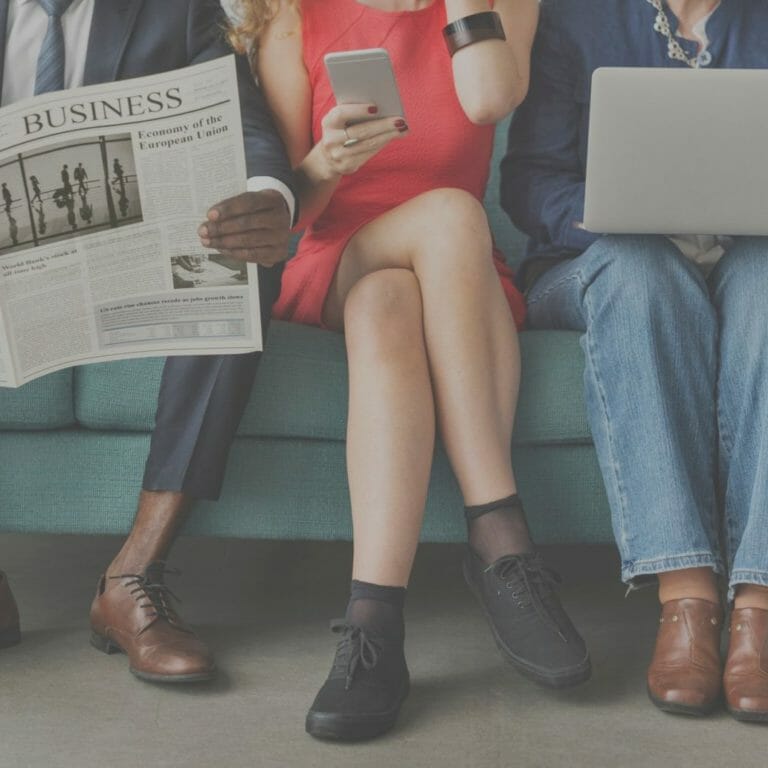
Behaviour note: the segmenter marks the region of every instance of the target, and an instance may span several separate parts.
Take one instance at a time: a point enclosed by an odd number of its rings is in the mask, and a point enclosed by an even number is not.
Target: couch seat
[[[343,441],[345,437],[347,391],[347,373],[343,336],[323,330],[275,321],[271,328],[263,363],[259,370],[257,382],[259,397],[251,399],[241,425],[240,434],[247,437],[304,438]],[[570,332],[526,332],[521,335],[524,375],[515,439],[516,443],[590,443],[590,436],[583,405],[582,386],[583,355],[578,342],[578,334]],[[147,432],[152,430],[163,360],[149,359],[84,366],[75,371],[75,403],[77,420],[87,429]],[[286,408],[286,393],[292,406]]]

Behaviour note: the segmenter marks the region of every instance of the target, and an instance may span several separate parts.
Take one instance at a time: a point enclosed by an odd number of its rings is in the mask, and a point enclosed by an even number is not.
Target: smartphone
[[[399,92],[388,52],[381,47],[361,50],[329,53],[324,56],[324,61],[336,100],[338,104],[375,104],[378,108],[378,114],[353,122],[362,122],[388,117],[405,117]]]

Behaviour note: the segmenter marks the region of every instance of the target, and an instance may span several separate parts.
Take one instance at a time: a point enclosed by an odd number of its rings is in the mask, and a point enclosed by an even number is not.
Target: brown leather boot
[[[10,647],[19,643],[21,638],[18,608],[12,593],[8,584],[7,578],[4,572],[0,571],[0,648],[5,648]]]
[[[705,715],[713,710],[720,696],[722,680],[722,665],[720,657],[720,638],[723,621],[723,608],[705,600],[691,598],[669,601],[663,605],[653,659],[647,673],[648,692],[652,702],[662,710],[673,713],[692,715]]]
[[[728,711],[739,721],[768,722],[768,610],[753,608],[733,609],[731,618],[729,647],[724,675],[724,686]]]
[[[162,563],[152,563],[143,574],[127,575],[116,578],[120,586],[107,588],[105,575],[100,578],[90,614],[92,633],[91,642],[94,647],[108,654],[120,652],[127,654],[131,672],[139,678],[153,682],[183,683],[205,681],[213,677],[214,665],[211,653],[177,614],[171,604],[172,594],[164,582],[165,569]]]

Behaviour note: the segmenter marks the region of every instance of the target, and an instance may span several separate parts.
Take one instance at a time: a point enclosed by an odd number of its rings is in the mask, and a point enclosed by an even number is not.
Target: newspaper
[[[234,56],[159,75],[44,95],[0,109],[0,386],[15,387],[53,371],[79,364],[158,355],[240,353],[262,349],[256,266],[235,262],[202,247],[196,232],[211,205],[246,190],[246,168]]]

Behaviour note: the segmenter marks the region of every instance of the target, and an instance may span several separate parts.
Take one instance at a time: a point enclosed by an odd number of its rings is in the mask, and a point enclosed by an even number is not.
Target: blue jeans
[[[707,279],[663,236],[605,236],[578,258],[554,267],[537,280],[527,297],[532,328],[580,330],[586,365],[584,377],[588,415],[612,513],[613,528],[621,556],[623,580],[631,584],[640,577],[690,567],[709,567],[729,576],[731,598],[735,585],[746,583],[768,586],[768,238],[738,238]]]

